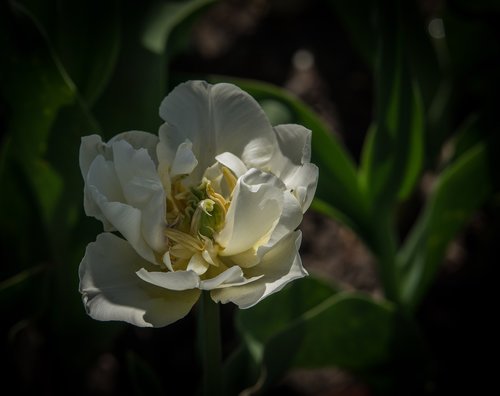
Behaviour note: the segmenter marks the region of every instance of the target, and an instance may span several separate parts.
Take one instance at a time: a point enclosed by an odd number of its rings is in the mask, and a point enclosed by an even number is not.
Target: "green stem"
[[[203,374],[203,396],[215,396],[222,395],[222,359],[220,329],[220,322],[219,305],[212,300],[209,291],[203,291],[199,302],[198,321],[198,333],[202,364]]]
[[[397,250],[392,219],[390,212],[381,210],[375,220],[376,229],[373,231],[377,249],[376,253],[378,257],[380,278],[386,298],[394,302],[399,305],[401,301],[398,269],[396,263],[396,252]]]

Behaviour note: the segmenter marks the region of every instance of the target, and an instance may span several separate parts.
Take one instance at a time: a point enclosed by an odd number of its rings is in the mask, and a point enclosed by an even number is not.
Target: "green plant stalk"
[[[213,396],[222,395],[222,356],[221,349],[220,320],[219,305],[211,299],[209,291],[203,291],[200,298],[198,310],[198,333],[200,352],[203,374],[203,380],[202,384],[203,388],[202,394],[205,396]]]
[[[376,254],[378,262],[378,268],[380,279],[384,292],[386,298],[401,307],[401,298],[399,278],[399,269],[397,265],[396,257],[397,247],[394,227],[391,214],[389,210],[381,210],[374,216],[376,221],[373,222],[375,228],[372,229],[373,239],[375,242]]]

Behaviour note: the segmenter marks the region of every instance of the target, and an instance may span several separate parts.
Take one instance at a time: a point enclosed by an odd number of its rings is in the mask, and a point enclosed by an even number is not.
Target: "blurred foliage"
[[[211,80],[233,82],[257,98],[273,123],[300,123],[313,131],[312,155],[321,172],[314,209],[345,224],[358,234],[376,257],[386,299],[344,291],[311,277],[297,282],[249,310],[239,311],[234,318],[240,342],[229,356],[224,367],[227,394],[234,394],[245,388],[266,393],[289,369],[334,366],[350,370],[382,395],[413,389],[412,394],[423,392],[428,376],[428,351],[414,314],[439,270],[449,243],[484,203],[498,205],[499,178],[498,127],[500,44],[498,1],[449,1],[428,12],[423,2],[360,0],[348,2],[329,0],[332,15],[342,23],[356,49],[373,74],[375,85],[375,116],[366,138],[358,165],[322,119],[311,108],[285,90],[264,82],[224,76],[205,77]],[[21,392],[32,393],[42,384],[45,393],[65,393],[76,388],[87,395],[90,377],[103,354],[117,347],[129,327],[122,324],[98,323],[87,318],[79,298],[77,268],[87,243],[93,240],[99,231],[97,222],[85,217],[82,208],[82,182],[77,160],[80,137],[97,131],[106,139],[123,130],[157,130],[159,102],[174,84],[169,64],[188,48],[194,23],[215,1],[111,1],[13,0],[0,3],[0,118],[2,135],[0,154],[0,236],[1,240],[0,305],[2,310],[1,345],[3,358],[2,375]],[[122,376],[128,379],[116,391],[158,395],[166,391],[163,368],[152,365],[141,353],[127,344],[125,356],[119,356]],[[418,188],[424,174],[432,175],[434,182],[406,236],[399,235],[397,215],[407,202],[421,196]],[[190,371],[190,353],[174,358],[166,353],[163,359],[180,371]],[[39,373],[35,372],[42,366],[36,358],[51,362]],[[180,338],[174,326],[169,341]]]
[[[3,127],[0,167],[0,178],[3,193],[0,198],[1,262],[0,301],[5,318],[2,324],[2,351],[13,357],[5,361],[5,375],[17,382],[22,381],[21,391],[31,393],[39,380],[47,387],[46,392],[65,393],[73,386],[87,381],[88,371],[99,354],[109,349],[125,326],[121,324],[102,324],[89,320],[83,309],[78,291],[77,269],[87,243],[93,240],[99,231],[99,225],[84,216],[82,209],[82,184],[78,161],[80,137],[93,132],[100,132],[109,137],[121,130],[136,128],[154,130],[158,124],[157,105],[165,94],[166,72],[164,50],[167,44],[181,48],[182,40],[175,36],[178,29],[182,36],[194,20],[193,15],[212,2],[208,1],[179,2],[168,4],[170,11],[157,32],[149,33],[149,37],[159,41],[164,47],[153,52],[142,44],[143,37],[154,22],[154,9],[167,6],[160,2],[140,3],[111,1],[103,3],[96,1],[68,2],[55,1],[18,1],[2,2],[0,13],[1,42],[0,89]],[[16,358],[34,359],[24,355],[17,344],[28,343],[29,332],[34,333],[44,348],[35,352],[54,362],[39,374],[29,372],[30,366],[27,362],[11,360]],[[132,384],[136,388],[146,384],[154,388],[151,369],[131,352],[128,361]],[[58,373],[58,382],[51,379],[53,369]]]

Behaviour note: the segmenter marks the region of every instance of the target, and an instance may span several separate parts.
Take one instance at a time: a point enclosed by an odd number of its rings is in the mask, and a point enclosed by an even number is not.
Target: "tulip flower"
[[[224,303],[231,302],[242,308],[251,307],[295,279],[308,275],[299,256],[301,232],[297,230],[305,211],[310,205],[317,185],[318,168],[310,162],[310,131],[299,125],[280,125],[272,127],[264,112],[252,97],[234,85],[191,81],[178,86],[161,102],[160,115],[164,122],[157,135],[136,131],[120,133],[105,144],[97,134],[81,138],[80,165],[84,181],[84,205],[86,214],[102,221],[104,231],[87,248],[79,269],[80,289],[88,315],[99,320],[118,320],[145,327],[161,327],[177,321],[188,313],[199,298],[201,291],[208,291],[212,301]]]

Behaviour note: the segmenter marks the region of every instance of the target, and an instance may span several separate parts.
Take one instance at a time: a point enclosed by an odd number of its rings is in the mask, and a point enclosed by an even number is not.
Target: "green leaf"
[[[379,51],[376,73],[377,106],[376,123],[369,131],[363,149],[360,176],[361,185],[372,203],[373,211],[389,211],[396,199],[405,199],[411,193],[420,173],[423,163],[424,111],[419,89],[411,74],[405,50],[404,36],[394,7],[380,7],[381,15],[379,23],[381,31]]]
[[[236,319],[238,329],[244,334],[248,334],[252,339],[257,340],[261,344],[265,343],[276,334],[282,331],[292,322],[330,297],[336,291],[330,285],[312,277],[307,277],[294,282],[294,283],[282,291],[271,296],[251,309],[238,311]],[[266,320],[269,318],[273,318],[273,320]]]
[[[209,5],[213,4],[216,0],[192,0],[181,2],[163,2],[154,4],[147,18],[146,28],[143,32],[141,40],[144,46],[150,51],[159,55],[163,54],[168,47],[167,54],[170,57],[186,46],[189,39],[189,29],[194,18]],[[182,32],[175,37],[172,37],[176,30],[182,27]]]
[[[36,23],[24,9],[2,6],[2,32],[0,40],[1,53],[5,54],[0,66],[1,96],[6,100],[7,114],[7,135],[9,145],[2,150],[2,162],[11,161],[21,169],[35,196],[40,213],[46,227],[51,223],[64,184],[59,175],[48,162],[42,159],[46,153],[48,140],[54,123],[61,108],[75,102],[75,88],[55,58],[45,38]]]
[[[243,344],[233,351],[229,357],[225,360],[223,369],[224,395],[238,395],[242,389],[246,389],[251,387],[258,383],[260,372],[260,367],[253,358],[247,346]]]
[[[156,133],[161,122],[158,111],[161,102],[167,93],[168,83],[168,64],[171,60],[172,53],[179,49],[180,34],[174,34],[178,28],[184,27],[208,5],[213,2],[208,0],[194,0],[186,2],[155,2],[148,4],[133,2],[126,2],[123,6],[122,14],[123,32],[122,45],[115,71],[106,90],[93,108],[94,113],[102,126],[102,130],[96,132],[109,138],[120,132],[131,130],[142,130]],[[189,32],[181,29],[184,36]],[[172,39],[178,44],[174,47]]]
[[[414,324],[396,311],[395,305],[386,301],[378,301],[359,293],[335,292],[331,287],[315,279],[307,278],[296,282],[250,309],[238,312],[237,317],[238,330],[246,344],[231,358],[234,365],[228,374],[247,369],[246,374],[238,373],[248,387],[249,379],[253,379],[251,391],[262,391],[274,383],[290,368],[316,368],[337,366],[346,369],[359,376],[381,394],[397,394],[409,387],[418,390],[423,389],[426,377],[426,349]],[[252,364],[243,365],[244,358],[252,355]],[[233,394],[240,390],[233,386]]]
[[[120,13],[118,0],[113,0],[104,2],[97,0],[74,1],[70,2],[58,0],[17,0],[18,4],[23,4],[25,8],[32,16],[40,30],[44,32],[53,52],[57,57],[87,103],[92,104],[101,94],[113,72],[120,46]]]
[[[365,240],[369,239],[367,219],[367,205],[358,186],[357,176],[354,163],[347,152],[333,135],[326,124],[305,104],[285,90],[270,84],[255,81],[218,76],[209,78],[213,82],[228,82],[233,83],[247,92],[263,105],[264,110],[268,111],[271,119],[299,124],[304,126],[312,131],[312,162],[319,167],[319,178],[316,196],[318,200],[314,206],[323,213],[334,217],[358,232]]]
[[[248,310],[239,311],[236,318],[238,329],[253,360],[252,370],[254,381],[258,382],[257,387],[266,387],[278,379],[289,369],[294,367],[311,368],[337,366],[364,375],[381,371],[387,378],[391,376],[393,365],[401,359],[418,358],[420,353],[420,342],[412,326],[400,318],[390,302],[377,301],[358,293],[337,293],[329,286],[314,278],[305,278],[293,284]],[[240,362],[245,350],[239,352]]]
[[[17,158],[28,161],[43,154],[46,149],[46,142],[52,125],[60,108],[74,101],[74,91],[70,81],[62,74],[58,64],[54,61],[47,43],[31,18],[21,10],[16,10],[5,7],[2,13],[0,48],[3,55],[0,65],[1,93],[3,99],[7,101],[7,129],[12,140],[11,145]]]
[[[369,370],[385,363],[389,360],[393,332],[394,310],[391,305],[378,303],[361,295],[341,293],[325,300],[320,304],[305,313],[288,327],[279,333],[275,333],[266,345],[263,359],[269,378],[277,378],[289,367],[315,368],[319,367],[336,366],[355,371]],[[294,348],[289,347],[294,344]]]
[[[2,307],[2,311],[8,318],[5,324],[22,320],[29,316],[34,315],[40,312],[47,296],[46,289],[48,284],[46,274],[49,269],[48,265],[44,264],[40,264],[22,271],[7,279],[0,281],[0,307]],[[11,301],[17,301],[14,306]]]
[[[26,163],[26,170],[30,176],[30,181],[33,189],[38,199],[38,203],[40,207],[42,218],[45,224],[49,226],[53,223],[59,204],[64,185],[63,179],[48,162],[41,159],[35,159]]]
[[[398,256],[398,262],[404,273],[402,289],[404,302],[412,308],[416,307],[434,278],[441,263],[448,245],[474,212],[488,197],[492,189],[493,176],[490,172],[487,143],[480,142],[465,152],[439,176],[422,214],[412,230]]]
[[[2,278],[10,276],[25,268],[31,268],[42,263],[49,263],[54,270],[50,274],[50,295],[57,303],[57,310],[54,314],[60,329],[68,330],[69,323],[81,329],[79,319],[86,318],[78,293],[77,265],[83,255],[82,237],[88,242],[95,234],[95,230],[91,236],[80,229],[74,235],[69,231],[77,224],[78,216],[82,211],[82,182],[78,164],[78,150],[81,135],[94,129],[94,122],[79,98],[75,88],[36,22],[24,8],[8,6],[2,2],[0,46],[5,57],[1,61],[0,88],[6,111],[7,134],[2,151],[1,181],[7,192],[0,197],[0,223],[2,239],[11,244],[10,249],[1,258],[9,263],[7,272],[2,271]],[[29,300],[42,301],[38,288],[29,293]]]
[[[244,341],[244,346],[232,358],[232,364],[226,363],[225,369],[228,374],[237,370],[233,367],[239,366],[241,370],[246,370],[245,374],[239,372],[244,384],[253,385],[260,380],[262,384],[270,379],[259,379],[259,375],[265,374],[262,370],[267,343],[277,335],[282,333],[295,321],[308,311],[319,305],[333,295],[336,291],[329,285],[317,279],[308,277],[298,280],[278,293],[274,294],[250,309],[238,311],[235,320],[236,326]],[[251,356],[251,361],[246,363],[243,358]],[[233,384],[234,388],[242,384]],[[283,357],[283,362],[286,362],[286,357]],[[225,382],[231,384],[231,380]],[[248,382],[253,380],[253,384]]]

